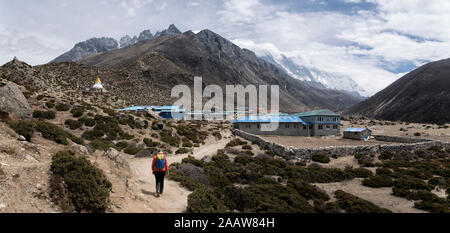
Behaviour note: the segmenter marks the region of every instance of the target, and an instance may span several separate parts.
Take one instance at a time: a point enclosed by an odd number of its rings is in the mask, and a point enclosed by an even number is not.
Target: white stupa
[[[91,92],[107,92],[105,88],[103,86],[99,77],[98,76],[93,86],[91,86],[93,87],[86,90],[86,91]]]
[[[93,87],[91,88],[96,89],[104,89],[101,83],[101,81],[99,77],[98,76]]]

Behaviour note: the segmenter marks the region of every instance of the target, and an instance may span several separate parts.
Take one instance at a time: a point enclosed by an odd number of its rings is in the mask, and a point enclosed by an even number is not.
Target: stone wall
[[[299,159],[303,160],[310,159],[313,154],[322,154],[330,157],[332,156],[339,157],[360,154],[376,154],[381,153],[384,151],[396,152],[427,149],[432,146],[439,146],[450,147],[450,143],[425,139],[412,139],[413,143],[399,143],[393,144],[371,145],[349,146],[336,146],[316,148],[298,148],[290,146],[286,146],[273,142],[267,141],[256,135],[245,132],[240,130],[236,130],[236,135],[241,137],[258,145],[262,150],[270,150],[286,160]],[[385,136],[376,136],[381,138],[385,141],[391,140],[408,142],[410,139],[405,138]]]

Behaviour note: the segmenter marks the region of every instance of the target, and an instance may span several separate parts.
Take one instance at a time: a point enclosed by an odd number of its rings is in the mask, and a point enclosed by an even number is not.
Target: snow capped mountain
[[[283,54],[274,55],[266,50],[261,58],[275,65],[283,70],[291,76],[300,80],[307,82],[311,84],[320,85],[327,88],[339,90],[344,91],[356,97],[361,97],[361,94],[364,93],[364,89],[357,84],[354,80],[347,76],[339,74],[327,72],[316,68],[307,66],[305,62],[300,58],[296,57],[294,58],[290,58]]]

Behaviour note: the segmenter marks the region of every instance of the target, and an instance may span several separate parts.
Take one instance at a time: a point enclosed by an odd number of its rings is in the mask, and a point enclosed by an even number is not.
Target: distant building
[[[311,136],[319,136],[336,135],[340,135],[340,124],[341,116],[334,112],[327,109],[322,109],[324,110],[319,110],[301,113],[292,114],[292,115],[301,117],[303,121],[305,121],[310,126],[310,130]]]
[[[86,91],[86,92],[97,93],[104,93],[108,91],[103,87],[103,86],[101,81],[99,77],[98,76],[94,84],[91,88],[87,88]]]
[[[254,134],[265,135],[272,135],[295,136],[306,136],[310,135],[308,124],[303,121],[300,117],[296,116],[286,116],[268,115],[263,116],[247,116],[233,121],[234,128]],[[278,124],[268,124],[271,122],[278,122]]]
[[[242,130],[250,133],[264,135],[273,135],[296,136],[315,136],[340,135],[340,122],[341,116],[338,114],[326,109],[320,110],[302,113],[298,113],[289,115],[281,114],[270,114],[263,116],[249,116],[241,118],[233,122],[234,128]],[[271,121],[275,121],[279,122],[278,129],[271,131],[266,131],[260,129],[268,126],[269,127],[267,123]]]
[[[370,130],[366,128],[348,128],[344,130],[344,138],[360,140],[362,140],[367,139],[370,135],[371,137],[371,130]]]
[[[149,110],[153,111],[154,112],[163,118],[170,119],[185,119],[185,109],[178,106],[134,106],[130,107],[121,109],[118,109],[118,111],[128,111],[136,113],[141,112],[145,112]]]

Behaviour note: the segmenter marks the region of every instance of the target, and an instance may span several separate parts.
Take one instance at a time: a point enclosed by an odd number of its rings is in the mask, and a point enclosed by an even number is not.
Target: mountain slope
[[[389,86],[370,98],[350,108],[345,114],[356,116],[364,116],[387,120],[397,120],[413,122],[434,123],[446,123],[450,122],[450,59],[446,59],[435,62],[429,63],[407,74]]]
[[[119,45],[115,39],[111,38],[101,37],[103,38],[92,38],[83,42],[78,43],[69,51],[59,56],[50,62],[77,61],[89,55],[97,53],[104,52],[112,50],[117,49]]]
[[[302,111],[317,108],[329,108],[335,110],[339,110],[358,102],[358,99],[338,91],[315,87],[293,78],[275,66],[259,58],[250,50],[242,49],[219,35],[209,30],[204,30],[196,34],[190,31],[177,35],[168,35],[143,43],[103,53],[91,55],[79,61],[80,63],[126,73],[131,77],[138,79],[150,80],[166,87],[165,94],[170,97],[170,89],[177,84],[185,84],[192,86],[194,76],[202,76],[204,85],[215,84],[224,87],[231,84],[278,85],[280,86],[280,109],[286,111]],[[148,102],[152,90],[135,93],[140,96],[131,97],[138,103]],[[129,94],[134,96],[134,92]]]
[[[93,54],[109,51],[133,45],[139,43],[143,43],[147,41],[152,40],[161,36],[181,34],[181,32],[177,29],[175,25],[171,24],[168,28],[157,32],[153,35],[149,29],[145,30],[140,33],[139,37],[135,36],[133,38],[128,35],[122,37],[119,42],[112,38],[103,37],[101,38],[92,38],[83,42],[78,43],[69,51],[59,56],[49,63],[60,62],[68,62],[73,61],[73,62],[81,60],[83,58]]]
[[[347,76],[328,72],[315,68],[306,66],[302,64],[297,61],[282,54],[278,54],[276,57],[266,50],[261,58],[275,65],[283,70],[291,76],[298,79],[309,83],[313,85],[321,86],[332,89],[343,91],[348,93],[358,98],[362,98],[361,96],[365,91],[353,80]]]

